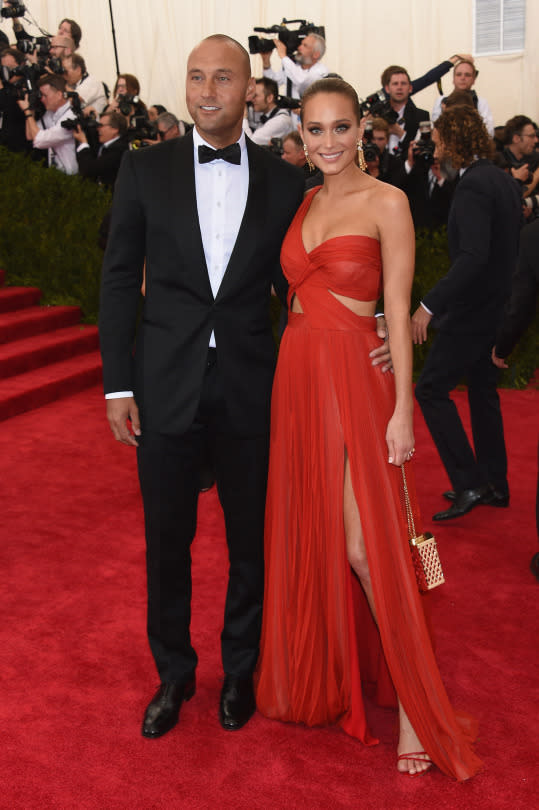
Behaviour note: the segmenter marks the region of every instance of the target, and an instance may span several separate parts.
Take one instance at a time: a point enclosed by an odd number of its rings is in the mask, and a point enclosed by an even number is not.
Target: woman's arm
[[[387,428],[388,460],[395,465],[401,465],[408,457],[414,446],[413,427],[412,364],[412,345],[410,323],[410,299],[414,270],[415,242],[414,229],[407,199],[404,193],[393,187],[380,188],[379,220],[378,224],[380,236],[383,269],[384,301],[385,316],[389,333],[389,342],[395,377],[396,399],[395,409]]]

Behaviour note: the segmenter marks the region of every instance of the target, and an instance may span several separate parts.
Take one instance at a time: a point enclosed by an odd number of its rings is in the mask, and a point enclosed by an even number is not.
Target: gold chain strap
[[[413,540],[416,536],[415,529],[415,524],[411,507],[407,485],[404,464],[402,464],[401,467],[402,473],[404,494],[408,527],[409,535],[409,539]]]

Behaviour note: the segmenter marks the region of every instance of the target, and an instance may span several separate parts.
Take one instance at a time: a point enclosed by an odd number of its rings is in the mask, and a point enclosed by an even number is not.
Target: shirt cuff
[[[431,316],[433,317],[434,315],[434,313],[422,302],[420,302],[421,307]]]
[[[111,399],[124,398],[133,397],[134,395],[133,391],[123,391],[119,392],[116,392],[105,394],[105,398],[107,399]]]
[[[86,148],[89,148],[89,144],[87,142],[83,142],[78,145],[76,151],[79,152]]]

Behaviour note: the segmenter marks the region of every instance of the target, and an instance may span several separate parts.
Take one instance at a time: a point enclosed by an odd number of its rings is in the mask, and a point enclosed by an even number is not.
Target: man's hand
[[[393,372],[392,361],[389,346],[388,337],[389,337],[385,318],[383,316],[376,318],[376,326],[377,336],[385,342],[382,345],[369,353],[369,356],[372,360],[372,365],[377,366],[383,363],[381,370],[384,373],[390,370]]]
[[[28,96],[26,95],[21,99],[17,100],[18,105],[22,111],[25,111],[29,109],[29,103]]]
[[[84,143],[88,143],[86,135],[79,124],[77,127],[72,131],[74,139],[80,144]]]
[[[287,54],[286,45],[278,38],[274,40],[275,44],[275,47],[278,54],[279,58],[283,59]]]
[[[405,133],[405,129],[395,122],[394,124],[390,125],[389,130],[390,133],[396,135],[400,140],[402,137]]]
[[[523,165],[517,168],[511,167],[511,173],[514,179],[518,180],[524,183],[527,181],[529,174],[529,169],[527,164],[523,164]]]
[[[139,413],[137,406],[133,397],[120,397],[122,398],[106,399],[106,406],[107,418],[115,439],[129,446],[139,447],[135,437],[141,436]],[[128,428],[127,422],[128,418],[131,422],[132,432]]]
[[[414,344],[423,344],[427,339],[427,333],[428,327],[433,316],[431,315],[420,305],[412,317],[411,321],[412,339]]]
[[[492,350],[491,357],[493,363],[497,368],[502,369],[506,369],[509,367],[503,358],[499,358],[496,354],[496,347],[494,346]]]
[[[447,60],[452,62],[452,64],[456,65],[462,61],[467,62],[474,64],[474,57],[470,54],[460,53],[462,54],[455,54]]]

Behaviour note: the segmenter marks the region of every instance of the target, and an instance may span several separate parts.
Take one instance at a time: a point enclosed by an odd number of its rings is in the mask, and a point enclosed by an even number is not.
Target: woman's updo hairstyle
[[[308,87],[301,99],[302,102],[300,115],[302,125],[304,122],[304,109],[309,100],[321,93],[339,94],[344,96],[351,101],[354,113],[358,123],[360,122],[362,116],[358,96],[354,88],[348,83],[342,79],[338,78],[324,78],[316,81]]]

